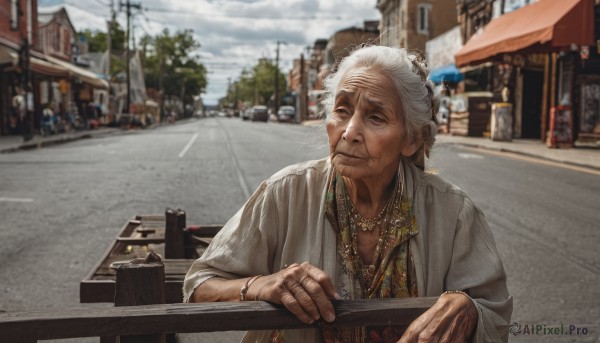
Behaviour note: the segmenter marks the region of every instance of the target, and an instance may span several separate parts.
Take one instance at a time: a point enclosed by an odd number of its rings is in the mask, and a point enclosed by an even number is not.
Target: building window
[[[431,5],[426,3],[421,3],[418,5],[417,20],[417,32],[420,34],[429,34],[429,13],[431,9]]]
[[[11,4],[10,21],[10,25],[12,30],[17,30],[18,28],[18,24],[19,20],[18,15],[19,14],[18,7],[18,0],[11,0]]]
[[[61,55],[65,55],[65,43],[64,30],[61,26],[59,29],[59,52]]]

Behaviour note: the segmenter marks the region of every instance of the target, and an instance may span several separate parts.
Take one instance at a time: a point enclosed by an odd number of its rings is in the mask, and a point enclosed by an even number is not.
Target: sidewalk
[[[36,135],[30,140],[26,142],[24,141],[22,136],[18,135],[0,136],[0,153],[4,153],[15,152],[21,150],[33,149],[58,144],[64,143],[85,138],[90,138],[125,131],[118,128],[99,128],[99,129],[76,131],[65,133],[55,134],[46,136]]]
[[[436,136],[436,144],[454,144],[504,152],[509,152],[571,165],[590,168],[600,170],[600,146],[592,147],[582,147],[566,149],[561,149],[549,148],[539,140],[535,139],[515,139],[511,142],[501,142],[482,137],[469,137],[445,135],[441,134]]]
[[[559,149],[549,148],[539,140],[535,139],[515,139],[511,142],[501,142],[482,137],[472,137],[454,136],[446,134],[438,134],[436,137],[436,144],[451,144],[504,152],[509,152],[532,157],[577,166],[590,168],[600,170],[600,146],[590,147],[582,147],[566,149]],[[312,120],[303,122],[304,126],[317,126],[322,125],[323,120]]]

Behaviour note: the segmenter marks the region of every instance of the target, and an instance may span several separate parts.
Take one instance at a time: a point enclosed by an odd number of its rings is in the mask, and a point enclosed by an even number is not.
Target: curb
[[[0,148],[0,153],[8,153],[17,152],[23,150],[31,150],[70,142],[82,139],[86,139],[104,135],[124,134],[138,132],[146,130],[152,130],[162,126],[175,125],[187,123],[202,119],[200,118],[185,118],[172,123],[154,123],[143,129],[134,130],[117,128],[105,128],[101,130],[93,130],[76,133],[67,136],[55,137],[50,136],[48,139],[34,140],[8,147]]]
[[[462,146],[487,150],[501,152],[511,153],[541,160],[548,161],[570,165],[575,167],[591,169],[596,171],[600,171],[600,167],[594,166],[592,165],[563,160],[546,157],[535,154],[529,153],[525,151],[509,149],[504,148],[500,147],[492,147],[478,144],[474,143],[456,142],[445,142],[441,144],[445,144]]]
[[[106,131],[84,132],[67,136],[38,140],[34,140],[21,143],[22,144],[4,148],[0,148],[0,153],[8,153],[17,152],[23,150],[28,150],[37,149],[54,145],[62,144],[82,139],[86,139],[107,134],[111,134],[119,132],[116,130],[104,130]]]

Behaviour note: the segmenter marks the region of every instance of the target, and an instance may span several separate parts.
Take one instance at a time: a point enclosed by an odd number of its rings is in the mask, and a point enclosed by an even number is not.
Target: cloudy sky
[[[202,46],[197,52],[209,71],[208,79],[209,83],[207,91],[203,96],[205,103],[214,105],[225,93],[229,77],[232,81],[238,78],[242,69],[252,67],[260,57],[275,59],[277,40],[288,43],[280,46],[280,69],[286,73],[291,67],[293,58],[298,58],[305,47],[313,44],[317,38],[328,38],[338,30],[353,26],[361,26],[364,20],[375,20],[381,18],[375,7],[376,0],[188,0],[137,0],[145,10],[135,12],[134,22],[136,39],[147,33],[153,35],[158,33],[166,27],[172,30],[192,29]],[[110,5],[113,1],[118,20],[124,28],[126,24],[125,13],[119,11],[119,0],[38,0],[39,12],[48,12],[63,6],[67,8],[71,20],[77,30],[88,29],[105,31],[106,21],[110,16]]]

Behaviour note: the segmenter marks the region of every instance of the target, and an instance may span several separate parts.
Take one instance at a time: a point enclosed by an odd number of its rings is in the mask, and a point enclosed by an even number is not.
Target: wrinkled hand
[[[283,305],[300,320],[305,323],[310,324],[322,317],[327,321],[332,322],[335,318],[334,308],[330,299],[341,299],[334,286],[328,274],[306,262],[301,264],[293,264],[286,268],[276,273],[257,279],[248,290],[247,294],[249,299],[263,300]]]
[[[466,295],[458,293],[448,293],[441,296],[431,308],[416,319],[407,329],[401,338],[397,343],[428,342],[466,342],[469,338],[478,320],[478,313],[476,308],[472,301]]]

